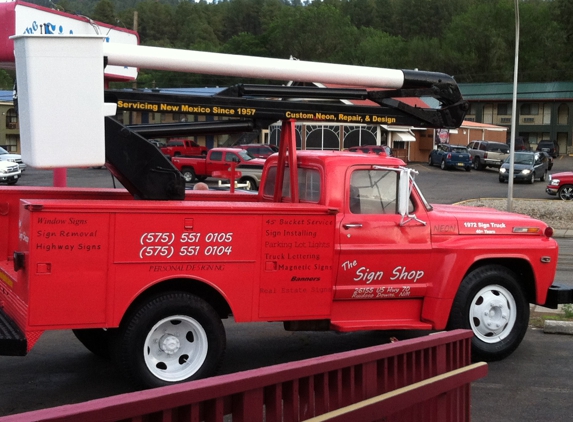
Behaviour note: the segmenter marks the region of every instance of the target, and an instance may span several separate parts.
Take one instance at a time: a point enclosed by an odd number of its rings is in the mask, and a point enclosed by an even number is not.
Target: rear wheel
[[[196,177],[194,169],[189,167],[186,167],[182,169],[181,172],[186,183],[190,183],[194,181],[195,181]]]
[[[440,164],[440,168],[443,170],[446,170],[447,168],[445,161],[446,160],[442,160]]]
[[[529,304],[513,272],[500,265],[488,265],[474,270],[465,277],[458,290],[452,307],[448,325],[449,329],[463,328],[472,330],[474,334],[472,341],[472,359],[477,360],[493,361],[503,359],[511,354],[520,344],[527,330],[529,319]]]
[[[239,183],[246,184],[247,186],[242,189],[249,190],[257,190],[257,186],[255,180],[250,177],[248,177],[240,179]]]
[[[226,343],[224,326],[214,309],[202,299],[185,292],[169,292],[157,295],[141,305],[127,316],[115,334],[111,345],[112,357],[118,366],[136,384],[146,388],[150,388],[207,377],[214,374],[220,366],[225,351]]]
[[[559,198],[566,201],[573,200],[573,185],[565,185],[560,188],[559,187],[558,194]]]
[[[481,170],[482,168],[480,162],[479,157],[475,157],[473,161],[473,166],[475,170]]]

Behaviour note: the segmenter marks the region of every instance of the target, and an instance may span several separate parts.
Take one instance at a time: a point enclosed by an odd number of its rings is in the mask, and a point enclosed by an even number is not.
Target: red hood
[[[429,213],[431,220],[431,226],[432,234],[452,234],[456,233],[460,234],[489,235],[514,234],[513,229],[517,227],[536,227],[540,229],[539,234],[542,234],[547,226],[544,222],[522,214],[512,213],[497,210],[492,208],[450,205],[433,205],[433,211]]]

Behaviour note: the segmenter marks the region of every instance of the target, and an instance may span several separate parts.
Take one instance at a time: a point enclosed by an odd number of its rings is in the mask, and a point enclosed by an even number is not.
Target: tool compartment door
[[[109,213],[53,212],[45,209],[40,211],[31,211],[28,218],[23,220],[28,222],[28,227],[21,227],[21,246],[25,247],[28,239],[28,261],[25,270],[28,274],[29,306],[29,325],[34,326],[76,326],[80,324],[100,324],[105,322],[106,314],[106,296],[107,292]]]

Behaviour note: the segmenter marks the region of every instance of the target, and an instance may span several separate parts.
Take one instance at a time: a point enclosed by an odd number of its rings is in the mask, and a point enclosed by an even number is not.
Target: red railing
[[[111,421],[172,422],[183,421],[282,422],[310,420],[315,421],[424,421],[470,421],[470,382],[487,375],[487,367],[485,363],[470,365],[472,331],[456,330],[414,339],[268,367],[181,384],[48,409],[2,417],[0,422],[51,421]]]

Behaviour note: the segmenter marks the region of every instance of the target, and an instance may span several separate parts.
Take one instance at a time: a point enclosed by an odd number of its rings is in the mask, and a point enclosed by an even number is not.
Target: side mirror
[[[411,189],[410,176],[410,169],[401,169],[399,175],[398,198],[398,202],[399,214],[403,217],[408,216],[409,201]]]

